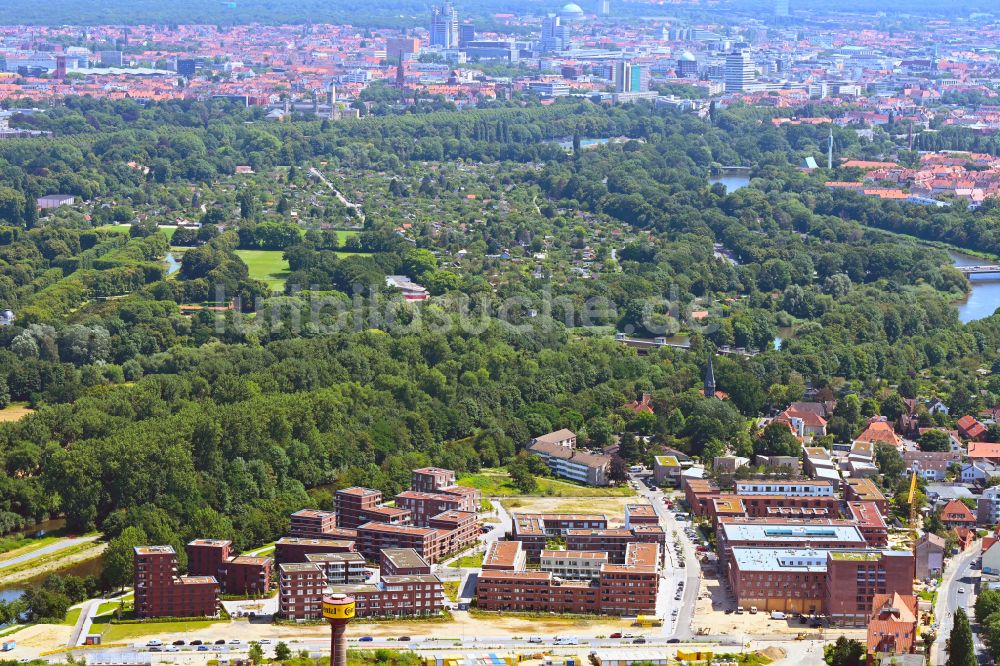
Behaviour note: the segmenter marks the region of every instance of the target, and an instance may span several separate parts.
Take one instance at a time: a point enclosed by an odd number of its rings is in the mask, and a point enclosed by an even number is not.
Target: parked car
[[[203,641],[199,639],[195,639],[190,642],[191,647],[192,646],[201,646],[203,643]]]
[[[402,636],[397,639],[399,641],[410,641],[412,637],[408,636]]]
[[[369,636],[362,636],[364,637],[359,638],[359,642],[371,642],[373,641],[373,637]]]
[[[667,640],[668,645],[669,644],[675,644],[680,642],[680,639],[676,638],[671,638]]]
[[[201,644],[197,646],[197,651],[209,651],[209,646]]]
[[[619,639],[623,637],[622,636],[621,632],[617,632],[610,634],[609,638],[615,639]]]
[[[173,642],[174,647],[175,646],[181,646],[185,645],[185,641],[183,640],[177,640]]]
[[[217,639],[214,644],[217,645],[224,645],[226,641],[224,640],[226,639]]]
[[[645,638],[641,637],[640,637],[633,640],[633,644],[644,644],[647,642]]]
[[[533,644],[539,644],[543,642],[542,638],[538,636],[533,636],[528,638],[528,643]]]

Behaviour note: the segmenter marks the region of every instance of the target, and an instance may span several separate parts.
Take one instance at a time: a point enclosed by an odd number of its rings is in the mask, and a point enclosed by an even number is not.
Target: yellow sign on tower
[[[355,602],[353,598],[333,599],[327,596],[323,603],[323,617],[326,619],[337,619],[348,620],[353,618],[355,614]]]

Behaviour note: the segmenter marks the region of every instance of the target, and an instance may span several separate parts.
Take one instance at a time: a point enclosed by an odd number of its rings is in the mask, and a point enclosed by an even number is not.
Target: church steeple
[[[710,355],[704,378],[704,388],[703,393],[705,397],[715,397],[716,389],[716,385],[714,372],[713,355]]]

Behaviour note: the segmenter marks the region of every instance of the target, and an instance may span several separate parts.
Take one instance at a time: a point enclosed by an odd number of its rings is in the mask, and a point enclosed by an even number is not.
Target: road
[[[360,205],[349,201],[334,187],[322,173],[312,166],[309,172],[328,187],[333,193],[340,203],[346,207],[354,210],[363,226],[365,221],[365,217]]]
[[[685,524],[679,524],[674,517],[674,513],[666,508],[663,501],[665,496],[660,488],[647,486],[646,481],[653,479],[650,473],[630,474],[630,481],[638,486],[639,495],[649,501],[667,535],[667,551],[656,614],[664,618],[662,636],[684,640],[692,637],[691,627],[700,587],[700,570],[694,546],[684,533]],[[682,580],[684,584],[681,601],[674,597]],[[680,556],[675,550],[680,545]],[[679,566],[683,559],[684,566]]]
[[[944,664],[946,660],[945,645],[952,629],[954,613],[959,608],[964,608],[970,617],[975,613],[972,607],[975,597],[975,587],[978,582],[979,572],[972,569],[972,565],[978,558],[981,553],[981,543],[977,543],[966,551],[954,557],[947,563],[939,590],[934,613],[937,626],[937,638],[933,646],[932,664]],[[981,664],[983,660],[983,647],[978,636],[973,635]]]
[[[94,542],[98,540],[101,535],[93,535],[81,537],[67,537],[27,553],[0,562],[0,574],[4,569],[52,554],[79,544]]]

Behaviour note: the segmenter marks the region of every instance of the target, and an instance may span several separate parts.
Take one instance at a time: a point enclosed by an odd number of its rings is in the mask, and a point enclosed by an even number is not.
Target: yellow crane
[[[908,497],[908,502],[910,506],[910,514],[909,518],[910,526],[913,529],[916,525],[917,510],[916,503],[917,481],[917,474],[915,470],[912,473]]]

